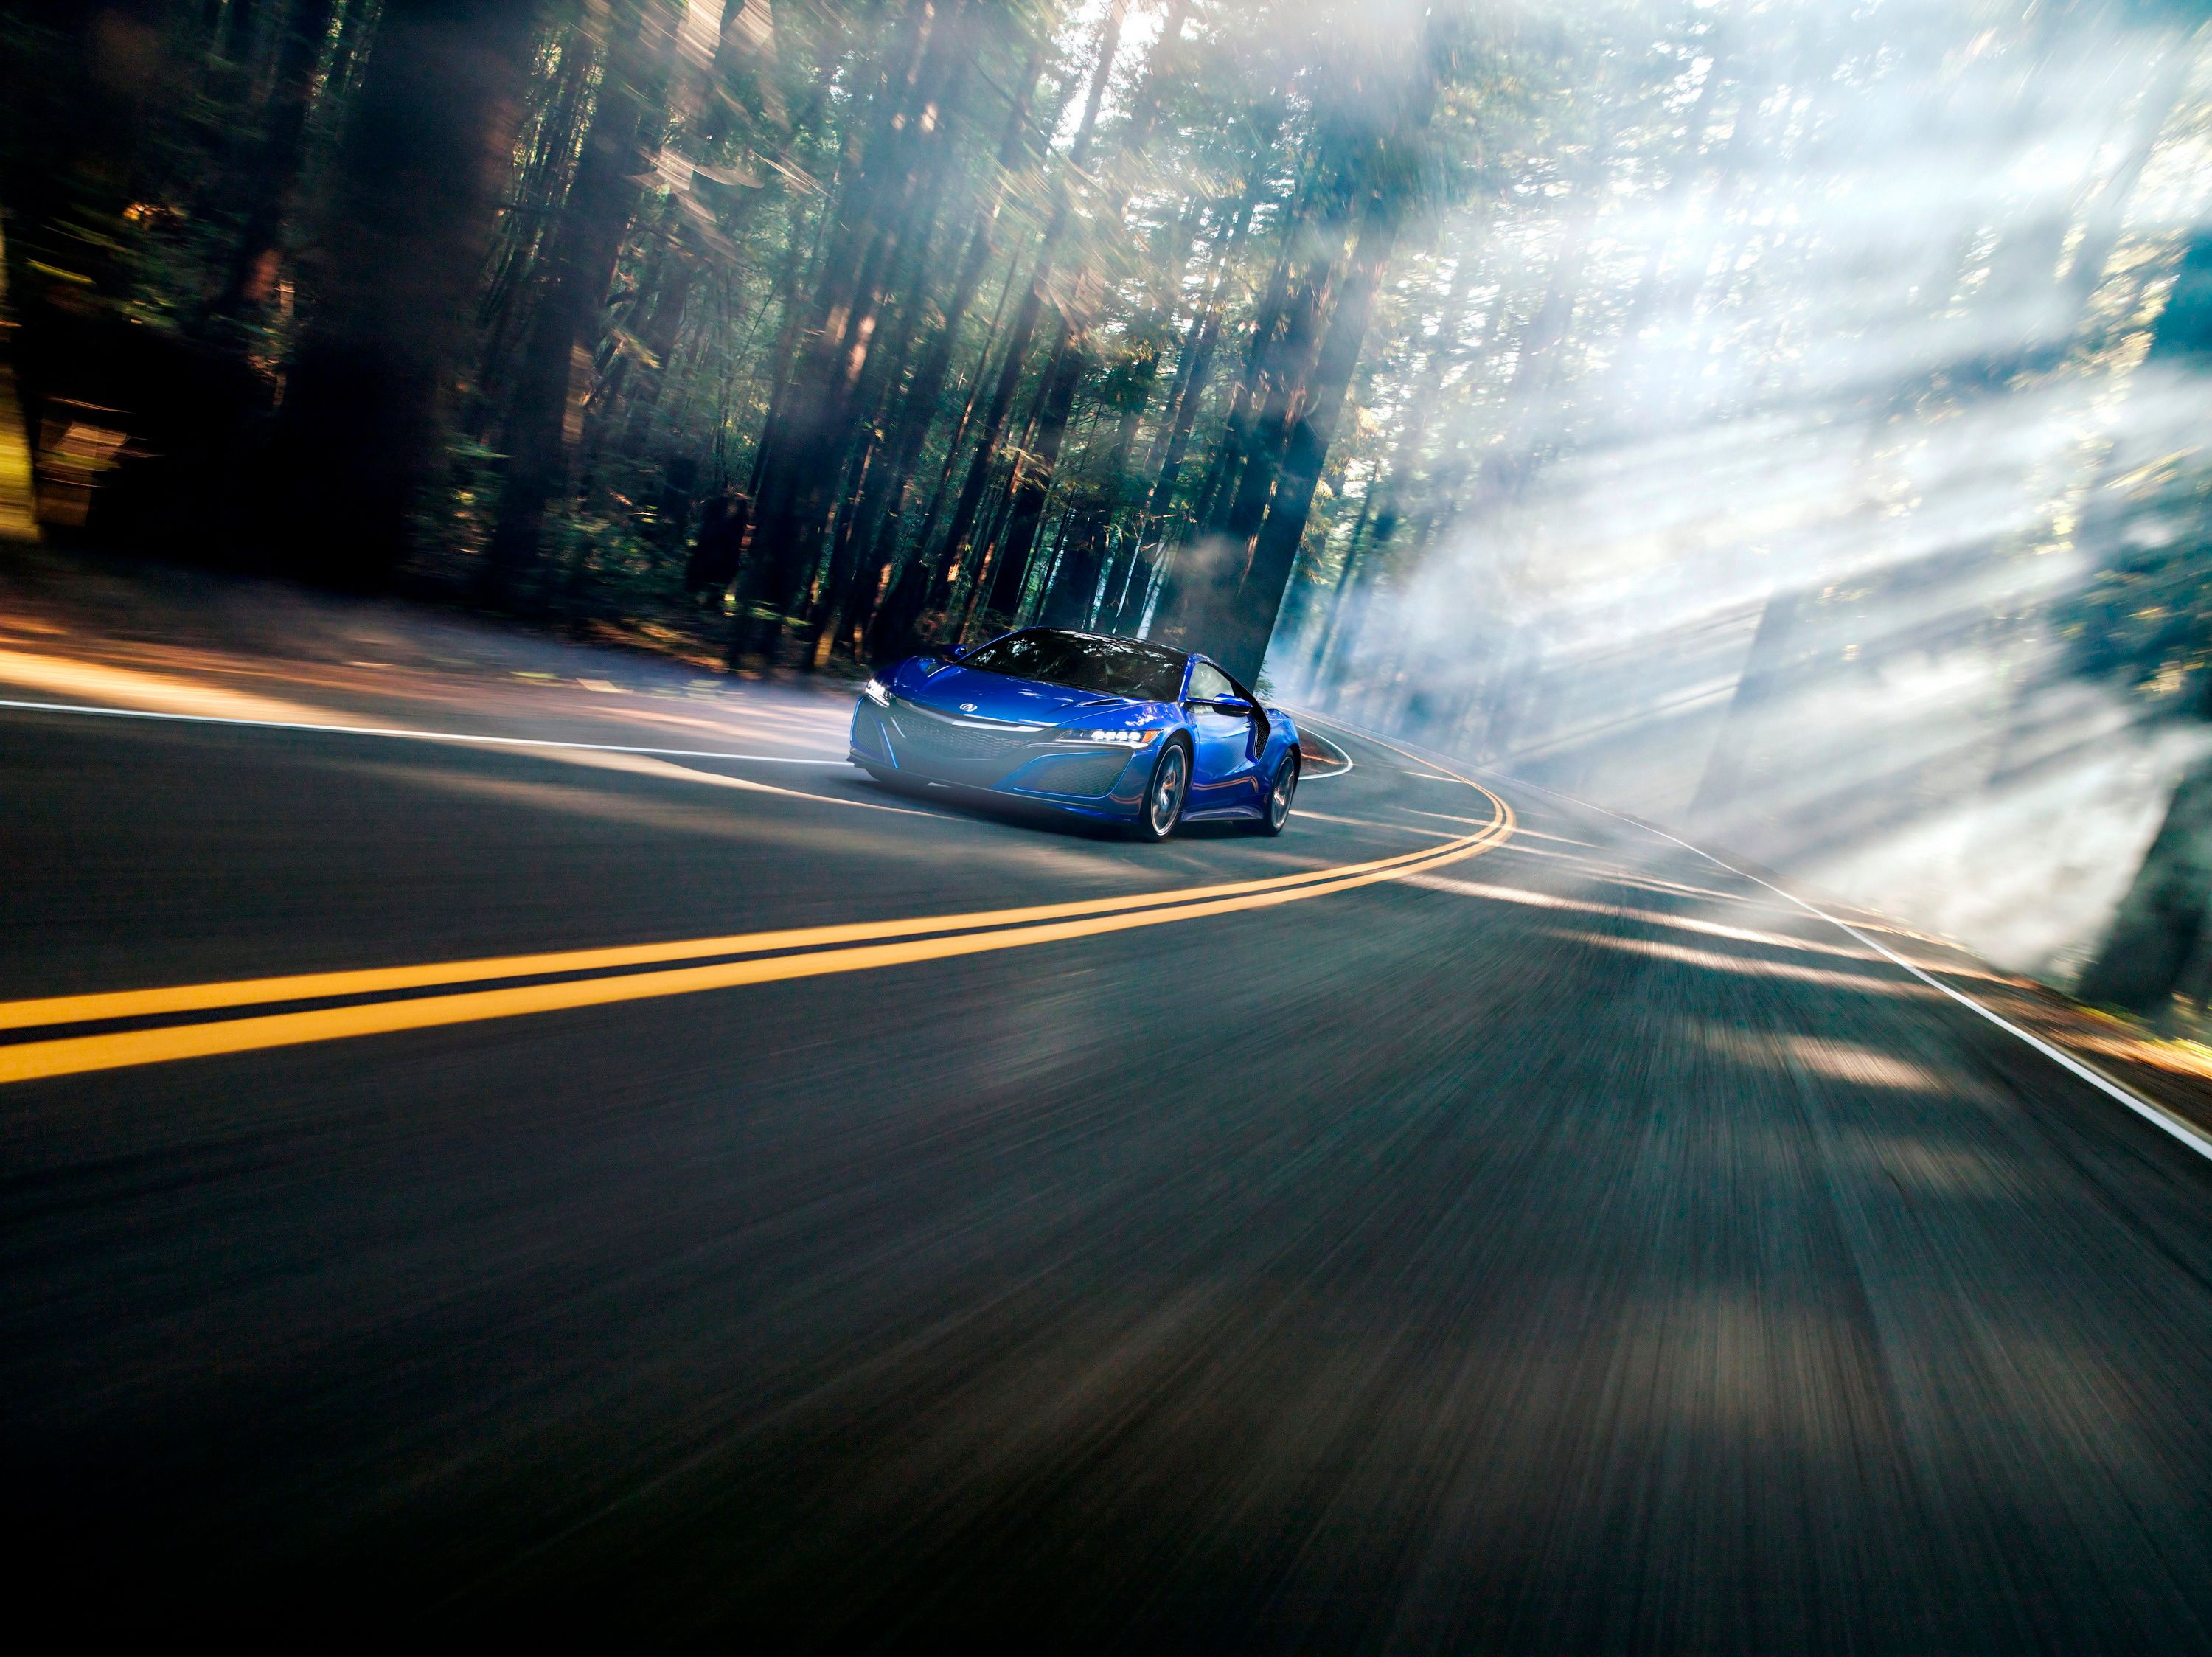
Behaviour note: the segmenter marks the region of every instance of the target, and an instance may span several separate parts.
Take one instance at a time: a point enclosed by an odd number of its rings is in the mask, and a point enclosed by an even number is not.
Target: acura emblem
[[[976,710],[977,704],[971,702],[959,704],[959,710],[964,713],[974,713]]]

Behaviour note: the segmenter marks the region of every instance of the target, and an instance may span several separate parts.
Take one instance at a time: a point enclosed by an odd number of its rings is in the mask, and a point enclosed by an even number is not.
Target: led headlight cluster
[[[888,707],[891,701],[891,695],[887,686],[878,679],[871,677],[863,687],[863,693],[867,698],[879,706]]]
[[[1060,732],[1058,740],[1062,741],[1135,748],[1149,745],[1161,734],[1158,730],[1072,729]]]

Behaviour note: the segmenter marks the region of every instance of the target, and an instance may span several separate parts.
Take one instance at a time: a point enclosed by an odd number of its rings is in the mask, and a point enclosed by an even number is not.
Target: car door
[[[1258,796],[1255,779],[1258,757],[1255,723],[1249,714],[1222,712],[1211,704],[1217,699],[1239,698],[1240,692],[1224,672],[1202,659],[1194,662],[1186,698],[1195,746],[1194,775],[1186,816],[1256,806]]]

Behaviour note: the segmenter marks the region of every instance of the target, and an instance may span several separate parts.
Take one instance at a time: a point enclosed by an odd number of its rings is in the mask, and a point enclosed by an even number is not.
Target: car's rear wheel
[[[1190,771],[1189,749],[1179,738],[1170,738],[1157,762],[1142,800],[1137,821],[1131,827],[1134,838],[1155,843],[1167,838],[1177,824],[1188,795]]]
[[[1254,826],[1256,832],[1270,837],[1280,835],[1289,820],[1300,774],[1298,757],[1294,751],[1285,756],[1279,768],[1263,807],[1262,816]]]

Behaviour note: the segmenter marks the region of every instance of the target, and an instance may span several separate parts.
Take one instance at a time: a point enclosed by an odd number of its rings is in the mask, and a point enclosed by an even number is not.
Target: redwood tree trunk
[[[513,128],[535,8],[528,0],[386,0],[368,65],[334,171],[331,208],[308,282],[314,306],[288,388],[276,460],[281,533],[304,573],[350,587],[386,582],[408,545],[410,514],[440,454],[441,394],[467,340],[470,309],[511,152]]]
[[[1049,248],[1040,261],[1039,275],[1024,293],[1010,327],[998,377],[983,413],[978,445],[946,528],[939,564],[942,582],[949,587],[957,577],[969,553],[979,510],[1002,442],[1005,426],[1018,390],[1028,346],[1042,313],[1042,301],[1039,282],[1048,270]]]
[[[1058,243],[1068,223],[1071,204],[1065,177],[1056,189],[1054,211],[1044,233],[1033,277],[1011,328],[999,378],[985,416],[976,452],[946,533],[940,563],[947,583],[968,559],[980,508],[1003,440],[1005,424],[1019,386],[1028,347],[1042,314]],[[1110,0],[1086,87],[1085,107],[1069,151],[1069,166],[1079,170],[1086,164],[1127,13],[1127,0]],[[1017,489],[1030,491],[1020,502],[1014,529],[1025,541],[1013,557],[1000,557],[987,609],[1002,608],[1014,565],[1024,567],[1050,480],[1050,460],[1029,470],[1034,480],[1018,481]],[[1071,367],[1071,320],[1061,312],[1055,328],[1044,396],[1048,401],[1062,373],[1080,374],[1080,362]],[[972,595],[967,609],[972,616],[977,605]],[[1065,411],[1058,423],[1064,430]]]
[[[525,600],[539,556],[546,509],[569,485],[571,450],[580,434],[580,400],[619,253],[637,208],[647,149],[665,87],[673,32],[657,0],[641,0],[617,13],[619,32],[611,42],[599,96],[553,247],[546,285],[527,339],[502,435],[507,467],[486,571],[492,591],[504,601]]]
[[[1292,284],[1282,271],[1256,326],[1247,362],[1209,474],[1190,543],[1180,550],[1170,590],[1164,594],[1155,624],[1163,640],[1219,655],[1219,626],[1233,605],[1273,486],[1284,438],[1310,375],[1328,274],[1327,263],[1316,262]]]
[[[854,399],[866,372],[904,231],[914,222],[915,192],[931,154],[946,143],[946,124],[921,122],[919,116],[963,72],[973,21],[964,0],[952,0],[941,15],[927,4],[910,5],[878,79],[866,133],[858,145],[854,180],[841,203],[794,364],[764,429],[757,479],[756,555],[746,570],[744,600],[731,655],[776,645],[819,560],[847,458]]]
[[[264,302],[274,287],[272,265],[284,223],[289,216],[303,153],[308,117],[313,106],[316,78],[336,7],[336,0],[295,0],[287,13],[262,138],[250,170],[246,218],[224,286],[214,308],[218,315],[234,315],[246,304]]]
[[[1006,538],[992,591],[990,610],[1011,619],[1019,606],[1038,533],[1077,393],[1087,365],[1087,354],[1072,337],[1068,322],[1063,315],[1042,395],[1036,440],[1013,497]]]
[[[1264,517],[1254,530],[1252,549],[1219,631],[1218,657],[1231,673],[1249,684],[1257,678],[1298,555],[1314,494],[1342,411],[1371,314],[1373,299],[1395,243],[1395,220],[1378,213],[1364,224],[1320,349],[1308,391],[1288,428]]]
[[[883,464],[873,472],[855,512],[855,532],[868,539],[859,569],[854,620],[876,636],[877,648],[905,648],[927,586],[927,544],[917,546],[893,598],[878,611],[876,595],[896,550],[912,488],[912,473],[936,419],[962,323],[978,291],[994,244],[993,230],[1002,200],[986,213],[979,210],[969,227],[960,265],[935,332],[898,406]],[[1020,160],[1042,53],[1033,49],[1014,91],[996,160],[1002,174],[1012,171]]]

